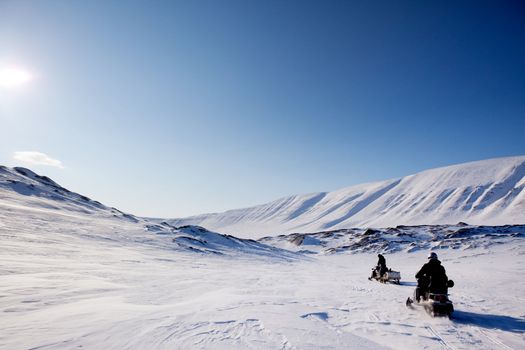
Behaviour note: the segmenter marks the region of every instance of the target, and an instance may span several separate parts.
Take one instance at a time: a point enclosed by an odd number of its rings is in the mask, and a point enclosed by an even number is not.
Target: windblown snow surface
[[[212,232],[197,226],[178,227],[135,217],[68,191],[50,180],[25,169],[0,167],[0,349],[374,349],[525,349],[525,250],[523,226],[479,227],[468,225],[404,227],[376,230],[356,229],[269,237],[256,242]],[[432,318],[421,310],[405,308],[405,301],[415,286],[414,274],[425,261],[428,250],[433,246],[456,285],[450,290],[456,311],[452,319]],[[379,250],[385,253],[388,266],[402,272],[402,285],[388,285],[366,280]]]
[[[174,225],[194,224],[240,237],[259,238],[265,235],[298,232],[312,232],[341,229],[353,227],[385,227],[401,225],[440,224],[452,224],[463,221],[473,224],[488,225],[525,224],[525,156],[519,156],[478,161],[429,170],[402,178],[353,186],[332,192],[324,192],[286,197],[270,203],[249,208],[232,210],[223,213],[207,214],[181,219],[167,221]]]

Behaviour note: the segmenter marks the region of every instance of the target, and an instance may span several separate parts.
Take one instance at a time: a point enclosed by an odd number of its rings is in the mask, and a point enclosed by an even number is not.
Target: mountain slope
[[[47,177],[39,175],[28,169],[19,167],[11,168],[0,166],[0,242],[7,244],[5,240],[15,237],[21,242],[30,241],[35,237],[41,240],[48,239],[52,243],[63,238],[65,242],[80,241],[84,247],[94,245],[115,244],[119,246],[128,246],[132,249],[154,248],[164,250],[176,250],[182,252],[212,255],[246,255],[282,259],[297,259],[295,254],[251,240],[240,239],[214,232],[195,226],[174,227],[165,222],[159,223],[124,213],[115,208],[108,207],[87,197],[68,190]]]
[[[493,225],[525,223],[525,156],[518,156],[485,160],[432,169],[398,179],[358,185],[335,191],[292,196],[280,199],[270,203],[243,209],[232,210],[222,213],[207,214],[180,219],[168,220],[173,225],[195,224],[237,236],[254,238],[266,235],[295,232],[311,232],[356,227],[384,227],[400,225],[439,224],[449,224],[464,221],[472,224]]]
[[[126,214],[115,208],[108,207],[83,195],[71,191],[61,186],[46,176],[39,175],[28,169],[20,167],[10,168],[4,166],[0,166],[0,207],[21,208],[29,208],[50,214],[56,214],[64,216],[86,216],[84,215],[96,216],[100,218],[119,218],[133,222],[139,222],[140,220],[132,215]]]

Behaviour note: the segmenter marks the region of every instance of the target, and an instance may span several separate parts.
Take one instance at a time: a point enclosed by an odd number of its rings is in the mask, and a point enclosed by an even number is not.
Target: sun
[[[15,88],[23,85],[27,83],[33,79],[33,76],[26,70],[21,68],[13,67],[7,68],[0,68],[0,87],[7,88]]]

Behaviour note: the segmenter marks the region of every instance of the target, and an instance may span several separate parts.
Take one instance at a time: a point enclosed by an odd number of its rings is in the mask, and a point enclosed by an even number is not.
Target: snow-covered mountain
[[[221,213],[206,214],[167,221],[175,226],[190,224],[200,225],[213,230],[243,237],[258,238],[264,235],[272,235],[295,232],[313,232],[361,227],[385,227],[401,225],[440,224],[454,224],[460,222],[466,222],[470,224],[489,225],[518,224],[525,223],[525,156],[517,156],[479,161],[432,169],[401,178],[358,185],[334,191],[290,196],[265,204],[243,209],[232,210]]]
[[[287,259],[297,258],[296,254],[276,248],[248,239],[242,239],[210,231],[201,227],[188,225],[180,227],[175,227],[165,222],[159,223],[125,213],[115,208],[106,206],[83,195],[68,190],[47,177],[39,175],[28,169],[19,167],[11,168],[0,166],[0,236],[5,232],[16,232],[20,235],[27,230],[31,235],[43,231],[42,227],[51,227],[53,234],[84,240],[86,245],[96,242],[128,244],[194,253],[221,255],[243,255],[273,257]]]
[[[83,195],[73,192],[61,186],[46,176],[41,176],[26,168],[19,167],[11,168],[0,166],[0,206],[12,208],[32,208],[32,209],[55,214],[60,213],[64,215],[96,215],[100,217],[109,217],[120,218],[138,223],[139,219],[130,214],[126,214],[115,208],[108,207]]]

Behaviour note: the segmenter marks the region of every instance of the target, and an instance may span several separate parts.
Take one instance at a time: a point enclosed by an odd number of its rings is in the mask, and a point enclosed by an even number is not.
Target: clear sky
[[[4,84],[0,84],[0,164],[25,166],[49,176],[67,188],[137,215],[172,217],[237,208],[263,203],[286,195],[338,189],[355,184],[403,176],[429,168],[480,159],[525,154],[525,1],[512,1],[225,1],[44,1],[5,1],[0,1],[0,73],[4,69]],[[29,81],[11,87],[5,73],[13,74],[13,67],[31,75]]]

